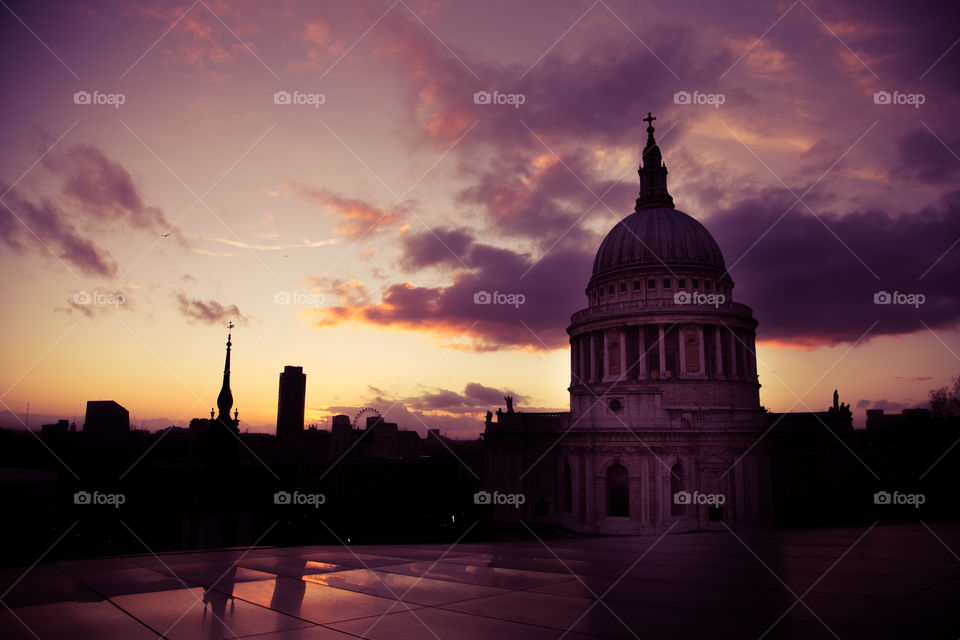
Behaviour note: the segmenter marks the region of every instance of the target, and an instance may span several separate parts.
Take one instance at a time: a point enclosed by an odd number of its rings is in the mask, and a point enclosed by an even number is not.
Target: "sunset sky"
[[[0,3],[3,151],[0,157],[0,317],[0,410],[81,419],[87,399],[114,399],[150,429],[208,415],[220,387],[227,322],[234,321],[232,390],[243,428],[273,432],[279,372],[299,364],[307,374],[307,421],[327,428],[331,415],[373,405],[407,428],[474,437],[484,414],[513,392],[519,409],[567,410],[570,372],[566,328],[571,313],[583,307],[594,253],[606,232],[633,209],[647,111],[653,113],[675,203],[706,225],[719,243],[736,284],[734,299],[754,307],[762,404],[772,411],[825,410],[836,387],[861,425],[865,408],[899,409],[925,404],[928,392],[960,373],[960,86],[960,17],[955,3],[849,2],[416,1],[336,2],[4,2]],[[523,305],[475,305],[477,291],[523,294]],[[922,294],[922,304],[873,304],[879,291]],[[476,104],[476,92],[496,93],[502,104]]]

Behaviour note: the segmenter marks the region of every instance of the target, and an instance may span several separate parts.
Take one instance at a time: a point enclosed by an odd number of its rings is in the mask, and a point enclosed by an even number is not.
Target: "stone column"
[[[666,375],[665,350],[664,329],[662,324],[658,324],[659,337],[658,338],[659,362],[659,368],[660,370],[659,375],[660,379],[665,379]]]
[[[630,327],[625,327],[620,330],[620,380],[627,380],[627,373],[629,365],[627,361],[627,331]]]
[[[660,525],[663,521],[662,517],[663,511],[663,480],[662,476],[663,466],[661,462],[657,460],[654,473],[654,486],[651,488],[659,498],[656,500],[655,511],[651,509],[650,519],[652,525]]]
[[[705,378],[707,374],[705,360],[705,352],[704,329],[702,324],[698,325],[699,345],[699,374]]]
[[[647,348],[645,342],[645,325],[641,325],[637,327],[638,333],[638,373],[637,378],[642,380],[647,378],[647,361],[646,354]]]
[[[736,522],[742,522],[745,518],[746,497],[744,483],[744,474],[742,468],[734,468],[732,472],[735,497],[734,502],[735,502],[733,510],[735,514]],[[747,457],[741,460],[741,465],[747,462]]]
[[[740,373],[737,369],[737,348],[740,344],[737,338],[737,331],[730,331],[730,377],[735,379],[740,377]]]
[[[579,338],[576,336],[572,336],[570,342],[570,366],[571,374],[570,387],[579,384],[579,369],[578,354]]]
[[[679,369],[677,373],[677,378],[687,378],[685,334],[685,327],[681,325],[676,327],[677,330],[679,353],[678,357],[679,361]]]
[[[597,517],[597,513],[595,507],[595,483],[592,452],[586,451],[584,458],[584,472],[585,480],[584,485],[585,489],[584,493],[585,503],[586,522],[594,526],[596,525]]]
[[[724,379],[724,370],[722,352],[722,341],[723,337],[722,332],[721,325],[714,325],[715,329],[715,344],[716,352],[715,375],[717,379]]]
[[[609,331],[604,329],[602,333],[603,347],[603,363],[602,380],[607,382],[610,378],[610,367],[609,346]]]
[[[691,456],[684,456],[683,461],[686,477],[686,485],[685,490],[689,491],[691,494],[695,491],[700,489],[699,484],[699,477],[697,471],[696,460],[700,455],[696,454]],[[698,509],[695,505],[689,506],[684,515],[699,526],[699,520]]]
[[[648,488],[649,482],[649,456],[645,456],[640,460],[641,476],[640,492],[641,498],[641,525],[645,527],[650,524],[650,519],[649,515],[650,503]]]
[[[597,382],[599,379],[597,363],[597,357],[596,332],[590,332],[589,337],[590,337],[589,342],[590,356],[589,360],[590,364],[590,382]]]
[[[590,381],[590,366],[589,347],[590,343],[588,334],[582,334],[579,336],[580,342],[580,349],[581,361],[580,374],[581,378],[585,383]]]
[[[571,484],[571,516],[575,519],[579,519],[581,498],[579,490],[580,486],[580,479],[582,471],[579,457],[573,457],[569,460],[572,473]]]

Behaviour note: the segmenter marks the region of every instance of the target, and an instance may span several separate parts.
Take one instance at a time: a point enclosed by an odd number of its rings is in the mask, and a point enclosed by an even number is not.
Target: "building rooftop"
[[[617,538],[596,537],[478,543],[389,546],[331,546],[237,549],[65,561],[2,571],[0,578],[4,608],[0,610],[0,636],[7,638],[158,638],[291,638],[305,640],[364,638],[508,639],[585,638],[909,638],[957,637],[960,632],[960,525],[921,524],[781,532],[712,532]]]

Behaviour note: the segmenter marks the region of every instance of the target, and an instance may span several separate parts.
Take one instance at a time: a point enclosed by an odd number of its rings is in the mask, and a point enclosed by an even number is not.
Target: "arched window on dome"
[[[606,476],[607,511],[607,515],[611,517],[629,517],[629,475],[625,467],[619,464],[613,464],[608,468]]]
[[[686,482],[685,471],[682,464],[678,462],[671,468],[670,483],[671,509],[671,516],[681,516],[685,514],[686,506],[683,502],[677,500],[677,493],[685,490]]]

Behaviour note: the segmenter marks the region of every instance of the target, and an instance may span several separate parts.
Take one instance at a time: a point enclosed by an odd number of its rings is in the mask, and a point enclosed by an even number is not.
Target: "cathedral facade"
[[[762,437],[769,421],[760,403],[755,351],[755,321],[750,307],[733,301],[733,284],[717,242],[700,222],[675,207],[667,188],[667,170],[654,137],[653,116],[648,116],[648,135],[639,172],[641,189],[634,211],[614,226],[599,246],[586,290],[587,307],[573,314],[567,331],[570,338],[570,412],[531,413],[516,411],[508,400],[507,409],[488,416],[484,433],[485,449],[484,489],[525,495],[523,505],[492,503],[495,521],[539,522],[588,533],[626,534],[721,527],[720,521],[739,524],[766,523],[770,516],[770,456]]]

